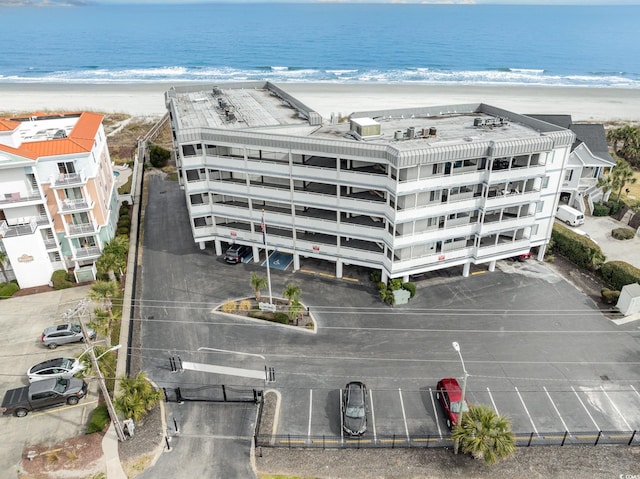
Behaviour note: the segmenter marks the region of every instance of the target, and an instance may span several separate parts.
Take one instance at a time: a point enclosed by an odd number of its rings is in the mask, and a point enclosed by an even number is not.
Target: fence
[[[243,389],[221,385],[208,385],[194,388],[163,388],[165,402],[176,402],[180,403],[185,401],[202,402],[244,402],[261,403],[263,391],[254,389]]]
[[[397,435],[383,435],[359,437],[283,435],[266,435],[256,434],[254,438],[255,446],[297,448],[318,448],[322,449],[337,448],[428,448],[453,447],[453,440],[450,436],[430,435],[417,436]],[[541,446],[612,445],[640,446],[640,435],[635,431],[597,431],[593,432],[570,433],[566,432],[542,433],[514,433],[516,446],[521,447]]]

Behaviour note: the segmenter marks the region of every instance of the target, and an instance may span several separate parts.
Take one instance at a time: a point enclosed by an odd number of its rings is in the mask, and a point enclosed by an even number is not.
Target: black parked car
[[[366,410],[367,390],[365,383],[354,381],[347,384],[342,394],[342,425],[344,432],[352,436],[361,436],[366,432],[367,426]]]
[[[251,247],[244,245],[239,245],[233,244],[226,250],[224,258],[227,263],[236,264],[241,262],[243,258],[247,256],[251,251]]]

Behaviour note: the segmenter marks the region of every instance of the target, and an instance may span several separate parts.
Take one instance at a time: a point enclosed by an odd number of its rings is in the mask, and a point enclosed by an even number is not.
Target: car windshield
[[[64,393],[64,392],[67,388],[67,387],[69,380],[60,378],[59,377],[53,390],[59,393]]]
[[[466,401],[455,401],[451,403],[451,411],[454,413],[460,413],[462,407],[462,412],[467,412],[469,409],[467,404]]]
[[[73,366],[74,360],[73,360],[69,358],[65,358],[61,363],[61,367],[68,370],[71,370]]]
[[[346,408],[346,416],[352,418],[361,418],[365,416],[365,411],[363,407],[359,406],[350,406]]]

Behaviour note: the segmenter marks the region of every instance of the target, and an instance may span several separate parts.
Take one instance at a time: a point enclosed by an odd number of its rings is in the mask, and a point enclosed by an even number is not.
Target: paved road
[[[469,374],[469,401],[494,404],[498,412],[512,416],[515,430],[545,432],[557,430],[584,431],[597,428],[640,429],[640,345],[638,331],[618,327],[605,318],[587,297],[539,262],[500,262],[496,271],[463,278],[455,271],[428,276],[418,282],[418,294],[408,305],[392,308],[382,305],[362,271],[345,274],[362,280],[358,284],[305,273],[271,271],[274,294],[279,294],[289,281],[301,286],[303,303],[309,305],[320,327],[315,335],[215,313],[212,308],[225,301],[251,295],[250,271],[265,272],[256,264],[228,265],[214,255],[212,247],[202,252],[193,244],[185,212],[184,198],[176,183],[149,177],[150,196],[145,219],[142,322],[143,365],[155,381],[165,387],[217,384],[262,387],[261,381],[190,371],[177,374],[169,372],[168,355],[177,354],[187,361],[255,369],[263,369],[265,361],[255,356],[198,352],[198,348],[205,347],[265,355],[267,365],[276,368],[276,386],[283,398],[278,432],[282,434],[340,434],[338,406],[339,389],[352,379],[363,379],[373,392],[375,418],[370,417],[376,434],[444,434],[442,418],[432,402],[434,385],[442,377],[462,375],[461,364],[450,343],[459,341]],[[203,461],[189,438],[177,438],[171,461],[182,464],[194,477],[205,475],[221,477],[250,477],[253,473],[245,460],[253,424],[246,406],[192,404],[179,410],[182,420],[194,431],[202,431],[200,444],[207,443],[207,453]],[[158,466],[147,471],[145,478],[163,477]],[[218,408],[225,409],[214,421],[205,419]]]

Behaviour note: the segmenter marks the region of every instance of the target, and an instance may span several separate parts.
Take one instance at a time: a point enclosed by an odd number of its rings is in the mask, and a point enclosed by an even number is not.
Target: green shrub
[[[98,405],[92,412],[86,434],[91,434],[97,432],[102,432],[105,428],[110,419],[106,403]]]
[[[394,290],[398,290],[402,288],[402,280],[401,278],[397,278],[389,281],[389,289]]]
[[[128,216],[124,217],[121,217],[118,222],[117,224],[118,228],[123,227],[125,227],[130,228],[131,224],[131,222]]]
[[[608,206],[604,204],[600,203],[595,203],[594,206],[593,216],[607,216],[611,213],[611,208]]]
[[[149,157],[151,165],[157,168],[166,165],[170,159],[171,153],[170,151],[158,145],[152,144],[149,149]]]
[[[597,271],[605,261],[605,257],[598,245],[589,238],[585,236],[577,234],[568,228],[558,223],[554,223],[552,234],[553,246],[553,252],[562,255],[577,266],[593,271]]]
[[[378,282],[376,286],[377,286],[377,289],[380,293],[387,290],[387,285],[383,282]]]
[[[601,297],[604,303],[609,304],[616,304],[620,295],[620,291],[607,289],[608,288],[603,288],[601,291]]]
[[[369,277],[371,281],[377,283],[381,281],[382,274],[381,271],[377,270],[371,272]]]
[[[272,313],[267,311],[253,310],[248,313],[249,317],[266,320],[268,321],[285,324],[289,324],[289,318],[287,314],[282,312],[278,312]]]
[[[128,235],[130,231],[130,227],[125,226],[123,227],[118,227],[116,233],[118,235]]]
[[[126,208],[124,207],[128,208],[130,207],[129,202],[127,200],[123,200],[121,204],[121,208]]]
[[[415,284],[410,282],[407,282],[402,284],[402,288],[410,292],[410,299],[414,297],[416,293],[416,286]]]
[[[631,239],[635,236],[635,232],[633,229],[627,228],[614,228],[611,233],[613,238],[620,240],[624,240]]]
[[[54,289],[58,290],[63,289],[69,288],[73,286],[73,276],[68,272],[64,270],[57,270],[53,272],[51,279]]]
[[[12,296],[20,289],[18,285],[13,282],[9,282],[11,283],[3,283],[0,287],[0,299],[5,299]]]
[[[613,289],[617,290],[621,290],[625,285],[635,283],[640,283],[640,269],[633,266],[628,263],[620,261],[612,261],[604,264],[601,268],[599,272],[604,281]]]
[[[604,204],[610,208],[610,215],[613,216],[620,212],[621,208],[625,205],[621,202],[617,201],[608,201]]]

